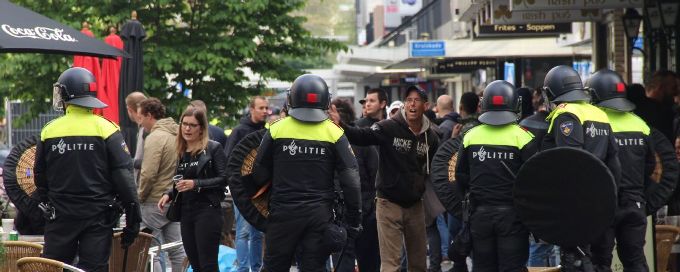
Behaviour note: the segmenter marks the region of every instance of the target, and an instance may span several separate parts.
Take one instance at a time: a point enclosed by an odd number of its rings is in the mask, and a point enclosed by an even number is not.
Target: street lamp
[[[643,18],[637,11],[636,9],[632,8],[628,8],[622,18],[626,37],[627,37],[631,45],[631,49],[634,49],[634,44],[637,39],[641,22]]]

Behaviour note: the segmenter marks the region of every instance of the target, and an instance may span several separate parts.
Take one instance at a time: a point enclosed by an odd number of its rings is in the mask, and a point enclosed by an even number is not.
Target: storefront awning
[[[526,58],[537,57],[591,56],[591,46],[587,45],[570,47],[571,46],[558,46],[556,37],[538,37],[536,38],[500,38],[478,39],[472,40],[468,39],[448,40],[446,42],[445,56],[440,58],[469,58],[473,57],[488,58],[513,58],[522,57]],[[416,58],[410,57],[385,67],[391,69],[420,68],[423,64],[423,58]],[[405,46],[402,50],[409,50]]]

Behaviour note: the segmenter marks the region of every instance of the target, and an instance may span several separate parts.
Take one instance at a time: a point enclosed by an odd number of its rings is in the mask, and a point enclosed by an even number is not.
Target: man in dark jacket
[[[439,128],[442,135],[441,142],[443,142],[452,137],[452,131],[455,126],[460,120],[460,115],[453,111],[453,101],[450,95],[442,95],[438,97],[436,106],[437,114],[441,121],[439,125]]]
[[[359,127],[370,127],[374,123],[382,120],[386,118],[385,114],[385,109],[387,105],[387,95],[385,91],[379,88],[374,88],[367,91],[366,98],[362,100],[364,101],[363,106],[365,113],[364,117],[356,121],[356,125]]]
[[[429,173],[430,163],[438,147],[439,137],[433,128],[434,126],[423,114],[429,105],[425,91],[416,86],[412,86],[407,89],[404,108],[393,118],[376,123],[370,128],[357,128],[342,124],[350,143],[360,145],[379,145],[380,163],[376,182],[377,188],[376,213],[378,224],[378,230],[381,261],[381,271],[397,271],[400,267],[402,251],[402,240],[406,248],[409,271],[426,271],[426,242],[425,217],[422,199]],[[339,114],[332,108],[329,113],[334,122],[340,123]]]
[[[262,263],[262,240],[263,234],[248,223],[240,213],[235,204],[233,205],[236,224],[236,248],[238,265],[239,267],[237,271],[248,271],[249,267],[253,271],[259,271]],[[268,116],[268,101],[263,96],[256,96],[251,99],[249,107],[249,114],[245,116],[240,120],[240,124],[234,128],[228,139],[225,147],[225,151],[228,157],[230,156],[233,148],[247,135],[258,130],[263,129]]]

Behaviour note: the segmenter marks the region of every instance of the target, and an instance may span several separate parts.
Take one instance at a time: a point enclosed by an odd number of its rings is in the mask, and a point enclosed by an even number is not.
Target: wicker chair
[[[42,245],[28,242],[20,241],[6,241],[2,242],[5,249],[5,260],[0,267],[0,271],[5,272],[17,272],[17,267],[16,265],[18,260],[24,257],[38,257],[41,255],[43,247]]]
[[[657,260],[656,267],[657,267],[656,271],[661,272],[669,271],[668,270],[669,259],[672,247],[678,237],[678,234],[680,234],[680,228],[670,225],[655,225],[656,234],[656,238],[655,236],[656,244]]]
[[[85,271],[62,262],[50,259],[39,257],[26,257],[18,260],[17,263],[18,271],[23,272],[60,272],[64,271],[85,272]]]
[[[140,232],[133,244],[129,247],[126,267],[125,271],[132,272],[145,272],[149,256],[148,253],[153,236],[144,232]],[[109,271],[122,271],[123,262],[125,251],[120,247],[121,236],[121,232],[114,234],[111,253],[109,260]]]

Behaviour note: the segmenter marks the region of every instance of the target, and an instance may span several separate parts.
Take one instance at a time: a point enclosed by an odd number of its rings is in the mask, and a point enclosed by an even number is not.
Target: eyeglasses
[[[184,122],[183,123],[182,121],[181,126],[187,128],[192,128],[190,129],[196,128],[200,126],[200,124],[196,124]]]
[[[411,103],[416,102],[414,103],[419,103],[423,102],[423,99],[419,98],[408,98],[404,101],[406,101],[406,103]]]

